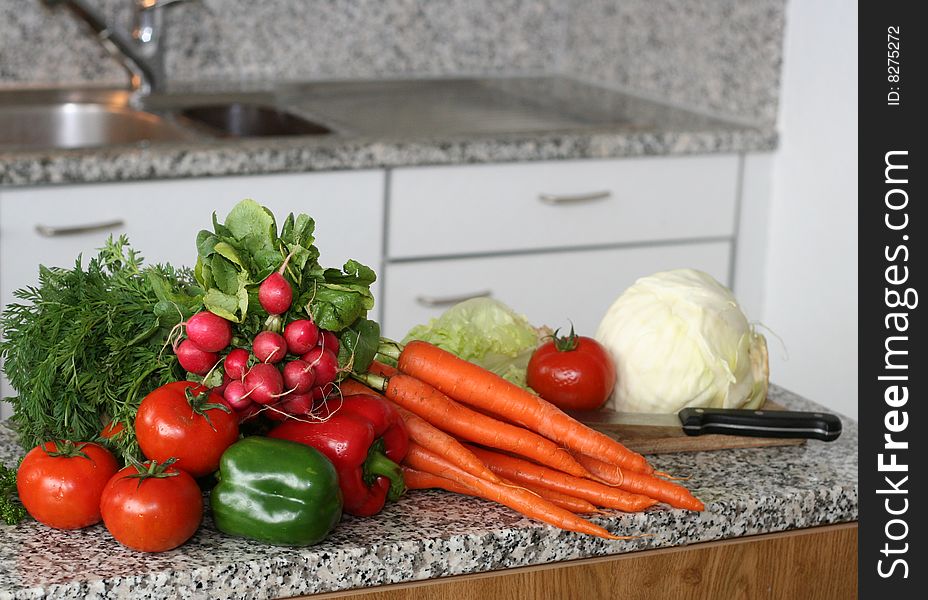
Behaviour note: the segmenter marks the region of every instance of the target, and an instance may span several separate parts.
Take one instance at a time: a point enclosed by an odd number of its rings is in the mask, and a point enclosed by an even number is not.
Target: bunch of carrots
[[[342,394],[377,392],[396,405],[407,426],[412,444],[402,467],[409,489],[437,488],[495,501],[533,518],[564,529],[611,539],[625,539],[577,515],[599,513],[601,507],[635,513],[662,501],[674,507],[697,511],[705,506],[684,487],[660,477],[641,455],[634,453],[615,440],[584,425],[546,401],[484,369],[428,343],[414,340],[405,346],[381,345],[380,354],[397,361],[397,369],[375,361],[368,371],[342,383]]]

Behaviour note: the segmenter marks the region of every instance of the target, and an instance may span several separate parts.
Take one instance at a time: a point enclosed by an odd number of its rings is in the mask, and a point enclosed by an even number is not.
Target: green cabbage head
[[[691,269],[679,269],[654,274],[640,279],[620,296],[607,311],[598,328],[596,338],[610,353],[617,369],[617,384],[607,405],[619,411],[660,413],[674,413],[685,407],[756,408],[765,402],[769,376],[766,340],[748,321],[730,290],[706,273]]]

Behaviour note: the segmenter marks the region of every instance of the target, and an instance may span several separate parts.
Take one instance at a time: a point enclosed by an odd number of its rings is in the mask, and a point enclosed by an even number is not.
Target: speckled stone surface
[[[599,83],[613,85],[684,106],[700,108],[708,112],[765,124],[776,122],[785,20],[785,0],[687,0],[585,0],[572,3],[568,28],[566,71]]]
[[[372,78],[551,71],[564,52],[567,5],[563,0],[395,0],[266,0],[256,3],[251,0],[202,0],[178,8],[168,16],[171,38],[165,58],[169,76],[176,81],[220,81],[229,79],[300,80]]]
[[[128,79],[126,72],[85,30],[77,20],[68,15],[66,10],[51,9],[41,1],[0,0],[0,89],[34,85],[57,85],[61,86],[95,84],[126,86]],[[95,0],[94,4],[119,27],[129,28],[131,4],[123,0]]]
[[[0,600],[35,598],[274,598],[411,581],[687,544],[856,520],[858,516],[858,444],[856,423],[845,418],[843,435],[833,444],[811,441],[805,446],[734,450],[654,456],[651,463],[662,470],[693,475],[687,486],[706,503],[706,512],[696,514],[659,506],[640,514],[609,513],[593,520],[618,534],[647,533],[651,536],[629,541],[610,542],[562,531],[528,520],[501,506],[437,491],[413,492],[370,519],[346,518],[323,544],[303,549],[279,548],[222,536],[207,519],[193,539],[179,549],[153,556],[122,549],[101,526],[73,532],[53,531],[30,521],[14,527],[0,526]],[[772,385],[770,398],[792,409],[821,410],[820,406]],[[14,443],[11,432],[0,425],[0,459],[11,465],[22,452]]]
[[[768,125],[775,123],[784,28],[785,0],[699,0],[683,2],[668,0],[360,0],[197,0],[165,9],[161,56],[169,87],[187,83],[344,79],[384,79],[414,77],[555,73],[575,76],[718,114]],[[116,61],[107,55],[64,10],[51,10],[38,0],[0,0],[0,87],[91,84],[115,86],[126,85],[127,77]],[[131,3],[127,0],[92,0],[117,28],[127,32],[131,24]]]
[[[166,8],[164,15],[163,59],[169,82],[380,78],[466,74],[550,72],[565,54],[567,2],[561,0],[369,0],[198,0]],[[0,86],[84,84],[125,85],[128,78],[117,62],[108,56],[65,10],[50,10],[38,0],[0,0]],[[119,30],[128,31],[133,20],[130,0],[90,0]]]
[[[64,150],[22,151],[0,149],[0,185],[126,181],[170,178],[479,163],[769,151],[777,147],[775,128],[734,124],[561,77],[378,82],[295,84],[278,88],[273,95],[282,107],[333,128],[337,134],[329,136],[171,142]]]

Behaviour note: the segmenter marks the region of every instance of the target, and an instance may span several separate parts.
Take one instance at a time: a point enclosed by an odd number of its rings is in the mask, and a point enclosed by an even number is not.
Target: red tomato
[[[592,338],[576,336],[573,330],[565,337],[552,336],[552,340],[537,348],[529,362],[527,372],[527,384],[544,399],[564,410],[593,410],[602,406],[611,394],[616,381],[615,366],[605,349]]]
[[[147,395],[140,404],[135,421],[135,430],[140,448],[147,458],[162,462],[171,457],[177,457],[177,467],[196,477],[204,476],[217,470],[221,453],[239,438],[238,416],[225,402],[221,396],[200,385],[187,381],[165,384]]]
[[[100,433],[100,437],[110,440],[120,435],[125,429],[123,423],[114,420],[110,420]]]
[[[109,451],[95,443],[46,442],[27,453],[17,472],[17,492],[26,510],[37,520],[51,527],[61,529],[74,529],[86,527],[101,521],[100,498],[105,485],[118,469],[117,461]]]
[[[132,549],[147,552],[159,552],[176,548],[192,537],[202,520],[203,504],[201,492],[194,479],[187,473],[172,466],[170,461],[160,465],[149,462],[142,466],[151,470],[141,474],[135,466],[127,466],[114,475],[105,486],[100,503],[100,509],[105,526],[117,541]]]

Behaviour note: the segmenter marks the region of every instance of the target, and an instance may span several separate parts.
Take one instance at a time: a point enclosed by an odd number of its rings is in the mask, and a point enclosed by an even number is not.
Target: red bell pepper
[[[388,498],[392,501],[397,500],[406,490],[402,472],[398,464],[405,456],[409,446],[408,433],[404,422],[391,403],[376,396],[362,394],[345,397],[341,403],[334,401],[330,412],[320,415],[325,421],[312,422],[290,419],[269,432],[268,436],[299,442],[313,447],[326,456],[335,466],[344,498],[344,512],[357,516],[370,516],[380,512]]]

